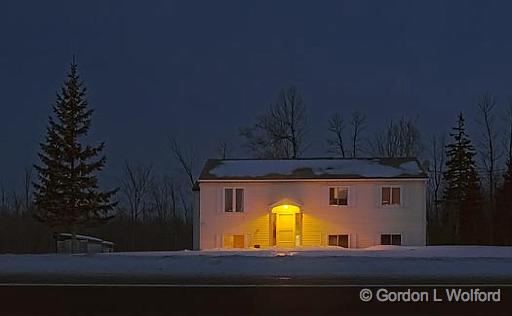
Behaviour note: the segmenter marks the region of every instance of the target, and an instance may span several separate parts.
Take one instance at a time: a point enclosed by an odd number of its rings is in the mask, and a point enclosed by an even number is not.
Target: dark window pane
[[[236,212],[243,212],[244,210],[244,190],[242,189],[236,189]]]
[[[348,189],[344,188],[339,188],[338,191],[338,205],[348,205]]]
[[[328,240],[328,245],[331,246],[337,246],[337,235],[329,235]]]
[[[395,205],[399,205],[400,203],[400,188],[392,188],[392,199],[391,204]]]
[[[224,210],[226,212],[232,212],[233,210],[233,189],[225,189],[225,193],[224,202],[225,203]]]
[[[382,190],[382,205],[389,205],[391,201],[390,193],[390,188],[388,187],[383,187]]]
[[[401,235],[397,234],[393,234],[395,235],[392,235],[392,239],[391,244],[394,245],[400,246],[401,244]]]
[[[348,235],[339,235],[338,238],[338,246],[344,247],[345,248],[349,248],[349,239]]]
[[[388,234],[382,234],[381,237],[381,245],[390,245],[391,243],[391,236]]]

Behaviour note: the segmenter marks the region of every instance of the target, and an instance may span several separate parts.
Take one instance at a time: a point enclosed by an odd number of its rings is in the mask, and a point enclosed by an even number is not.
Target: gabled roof
[[[292,179],[296,180],[305,179],[373,179],[427,178],[426,173],[415,158],[364,158],[350,159],[328,158],[310,158],[306,159],[280,159],[276,160],[256,159],[229,159],[225,160],[211,159],[206,162],[198,181],[227,180],[283,180]]]

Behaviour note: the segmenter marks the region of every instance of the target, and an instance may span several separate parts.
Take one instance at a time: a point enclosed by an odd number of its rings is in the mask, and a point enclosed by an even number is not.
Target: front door
[[[295,231],[294,233],[295,225],[295,214],[276,214],[276,245],[279,247],[290,247],[290,248],[295,246]]]

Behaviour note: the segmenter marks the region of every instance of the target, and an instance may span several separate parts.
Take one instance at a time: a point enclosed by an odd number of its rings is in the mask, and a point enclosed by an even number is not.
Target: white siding
[[[220,237],[224,234],[246,234],[246,246],[251,247],[258,245],[268,248],[270,241],[270,205],[284,199],[291,199],[302,203],[303,224],[302,245],[307,246],[327,245],[328,234],[349,234],[351,247],[367,247],[380,244],[380,233],[401,233],[403,245],[426,245],[426,222],[425,180],[382,181],[321,181],[289,182],[200,182],[200,246],[202,250],[221,246]],[[245,204],[243,213],[227,213],[223,211],[223,191],[225,187],[245,188],[244,196]],[[402,206],[382,206],[380,192],[382,185],[400,185]],[[345,186],[349,188],[349,206],[329,206],[329,188],[333,186]]]

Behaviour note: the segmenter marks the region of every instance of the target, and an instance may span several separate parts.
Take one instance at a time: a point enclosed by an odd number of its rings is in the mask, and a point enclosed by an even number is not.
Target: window
[[[342,206],[347,206],[348,204],[348,188],[346,187],[331,187],[329,190],[329,205]]]
[[[400,246],[401,244],[401,234],[382,234],[381,237],[381,245],[393,245]]]
[[[381,205],[400,205],[401,203],[401,191],[400,187],[395,187],[385,186],[387,187],[382,187],[381,192]]]
[[[236,207],[235,211],[238,212],[243,212],[244,198],[244,190],[239,188],[238,188],[234,191],[236,191]]]
[[[233,189],[225,189],[224,192],[224,211],[227,212],[232,212],[233,210]]]
[[[224,191],[224,211],[227,212],[243,212],[244,210],[244,189],[242,188],[225,188]]]
[[[223,248],[244,248],[245,244],[244,235],[224,235],[223,240]]]
[[[328,245],[331,246],[339,246],[345,248],[349,248],[349,237],[347,234],[344,234],[340,235],[329,235],[328,238]]]

